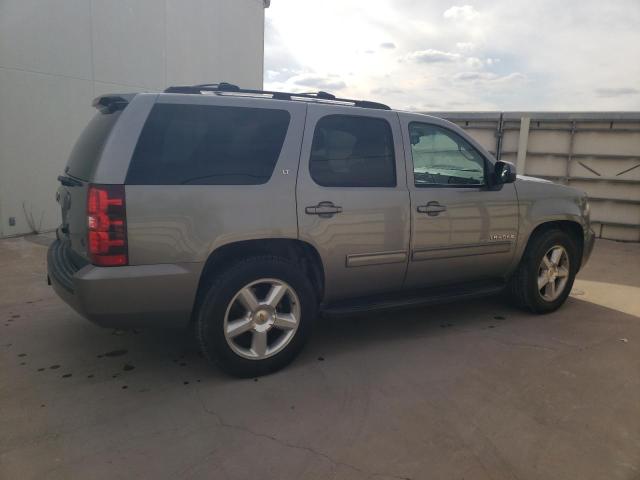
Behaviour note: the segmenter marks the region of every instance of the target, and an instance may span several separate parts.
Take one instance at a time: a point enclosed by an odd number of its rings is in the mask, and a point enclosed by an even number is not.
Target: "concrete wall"
[[[598,237],[629,241],[640,241],[640,112],[597,112],[593,113],[539,112],[424,112],[447,119],[464,128],[498,158],[515,163],[519,173],[547,179],[572,186],[587,192],[590,198],[592,220]]]
[[[247,87],[262,88],[263,73],[264,7],[261,0],[0,0],[0,237],[55,228],[59,220],[58,207],[54,200],[57,175],[61,173],[73,143],[94,112],[90,105],[95,96],[109,92],[158,91],[169,85],[227,81]],[[8,225],[10,217],[15,218],[15,226]]]

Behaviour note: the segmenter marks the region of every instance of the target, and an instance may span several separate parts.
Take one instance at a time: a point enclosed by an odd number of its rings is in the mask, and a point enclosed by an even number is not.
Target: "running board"
[[[402,308],[412,308],[472,299],[498,294],[505,288],[506,284],[502,281],[485,281],[445,287],[435,287],[405,292],[397,292],[340,301],[329,304],[322,304],[321,309],[323,316],[333,317],[344,316],[373,311],[381,311]]]

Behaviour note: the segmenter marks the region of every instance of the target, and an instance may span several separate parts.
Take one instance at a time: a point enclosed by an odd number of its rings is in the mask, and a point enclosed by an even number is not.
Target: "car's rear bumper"
[[[194,263],[109,267],[99,267],[79,261],[73,255],[65,241],[56,240],[49,248],[47,259],[49,281],[58,295],[81,315],[94,323],[105,327],[124,328],[153,326],[180,327],[188,325],[194,303],[202,265]]]

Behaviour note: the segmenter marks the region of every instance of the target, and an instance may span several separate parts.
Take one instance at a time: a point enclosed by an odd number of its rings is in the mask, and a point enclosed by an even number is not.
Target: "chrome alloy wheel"
[[[563,292],[566,287],[568,281],[570,268],[569,257],[565,248],[559,245],[555,245],[548,250],[542,258],[538,271],[538,279],[537,284],[538,290],[543,299],[549,302],[556,300]]]
[[[224,334],[228,345],[237,354],[245,358],[253,360],[262,360],[274,355],[282,350],[290,343],[298,328],[300,321],[300,303],[297,295],[293,288],[281,280],[270,278],[264,278],[250,283],[239,290],[229,303],[224,318]]]

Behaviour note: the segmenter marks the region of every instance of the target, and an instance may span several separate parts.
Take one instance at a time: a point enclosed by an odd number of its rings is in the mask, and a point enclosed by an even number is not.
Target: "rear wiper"
[[[58,180],[62,185],[67,186],[82,186],[83,184],[82,182],[71,177],[60,175],[59,174],[58,179]]]

